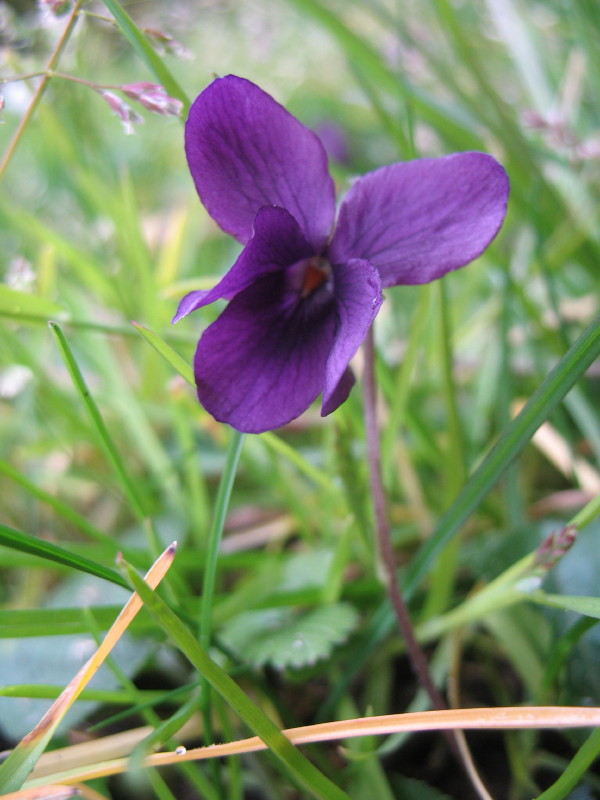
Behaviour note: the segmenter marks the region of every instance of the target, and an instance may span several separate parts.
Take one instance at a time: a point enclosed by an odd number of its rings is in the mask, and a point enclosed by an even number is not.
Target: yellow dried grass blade
[[[63,785],[47,785],[34,788],[24,789],[4,795],[0,795],[0,800],[66,800],[72,797],[79,796],[85,798],[85,800],[107,800],[104,796],[89,787],[82,785],[71,786]]]
[[[600,727],[600,708],[547,706],[537,707],[518,707],[450,709],[442,711],[427,711],[352,719],[299,727],[282,731],[293,744],[297,745],[365,736],[439,730],[565,728],[576,727]],[[237,741],[186,750],[158,753],[148,756],[144,762],[145,767],[159,767],[186,761],[203,760],[260,751],[268,748],[257,736]],[[60,774],[59,780],[65,783],[105,777],[127,771],[128,759],[118,758]]]
[[[83,666],[35,727],[21,740],[0,769],[0,791],[14,792],[20,789],[41,755],[61,720],[106,658],[142,606],[142,601],[138,594],[134,593],[122,610],[96,651]],[[176,545],[172,544],[159,557],[145,576],[145,580],[153,589],[157,586],[168,570],[174,558]]]
[[[0,800],[65,800],[72,797],[80,795],[79,789],[73,786],[50,785],[40,787],[22,790],[3,795],[0,795]]]

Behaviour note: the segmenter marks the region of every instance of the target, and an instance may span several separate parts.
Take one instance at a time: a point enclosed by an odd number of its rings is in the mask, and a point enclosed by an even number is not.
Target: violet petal
[[[218,284],[210,290],[199,290],[188,293],[180,302],[173,323],[197,309],[222,298],[231,298],[262,276],[281,270],[313,254],[313,250],[304,238],[296,221],[286,210],[275,207],[264,207],[259,210],[254,221],[253,235],[235,263]]]
[[[327,366],[321,413],[325,416],[332,412],[346,399],[352,385],[347,379],[341,386],[339,385],[351,359],[364,339],[382,303],[381,281],[377,269],[368,261],[353,259],[346,263],[333,266],[334,292],[337,304],[338,324],[334,342],[327,362]],[[344,397],[343,393],[344,387],[348,387]]]
[[[223,229],[245,244],[251,236],[253,220],[260,206],[275,205],[287,209],[299,223],[305,236],[317,251],[322,249],[330,234],[335,212],[334,185],[328,171],[325,151],[318,137],[264,91],[248,80],[230,75],[216,80],[201,93],[191,107],[185,130],[185,146],[189,167],[199,195],[208,212]]]
[[[338,225],[330,248],[330,258],[338,263],[353,258],[369,259],[379,270],[383,286],[427,283],[469,262],[481,254],[497,233],[504,219],[508,194],[508,179],[504,170],[491,156],[476,152],[466,152],[438,158],[416,160],[384,167],[368,174],[354,183],[341,206]]]
[[[334,301],[314,303],[300,299],[296,290],[290,290],[286,274],[279,272],[263,277],[236,295],[216,321],[206,329],[199,342],[194,361],[198,398],[207,411],[217,419],[245,432],[258,433],[284,425],[304,412],[323,389],[326,364],[336,331],[336,309]]]

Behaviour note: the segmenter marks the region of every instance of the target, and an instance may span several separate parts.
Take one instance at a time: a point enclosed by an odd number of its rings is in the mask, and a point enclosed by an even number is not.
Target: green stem
[[[213,520],[209,536],[204,577],[201,607],[199,639],[202,647],[207,650],[210,646],[211,632],[212,606],[219,550],[227,511],[237,467],[244,438],[244,434],[233,430],[224,469],[218,489]]]
[[[454,500],[467,479],[467,471],[464,438],[458,407],[456,384],[454,378],[454,362],[452,342],[452,332],[446,282],[444,278],[433,284],[439,298],[439,346],[441,353],[443,388],[446,405],[448,443],[444,470],[446,506]],[[452,594],[460,546],[460,541],[458,537],[445,547],[438,557],[433,571],[424,612],[424,618],[435,617],[447,608]]]
[[[396,567],[390,528],[387,516],[386,504],[381,477],[381,460],[378,425],[376,411],[375,358],[373,330],[371,326],[364,343],[364,411],[367,454],[376,527],[378,554],[381,562],[386,587],[399,630],[405,642],[411,665],[416,677],[427,693],[433,708],[440,709],[447,708],[444,699],[432,680],[425,655],[417,641],[407,606],[400,589],[396,574]]]
[[[212,609],[219,551],[227,511],[244,437],[243,433],[233,430],[224,468],[218,489],[212,525],[209,535],[200,612],[200,626],[199,639],[202,649],[207,652],[210,648],[212,629]],[[200,703],[203,721],[204,735],[207,744],[213,743],[213,739],[210,688],[205,677],[200,681],[201,695]],[[216,785],[221,797],[225,796],[217,761],[211,767]]]
[[[23,134],[29,122],[32,118],[44,94],[50,79],[49,73],[54,69],[75,27],[83,0],[76,0],[64,30],[46,66],[46,70],[35,91],[29,106],[21,120],[11,140],[0,164],[0,180],[1,180],[11,160]]]

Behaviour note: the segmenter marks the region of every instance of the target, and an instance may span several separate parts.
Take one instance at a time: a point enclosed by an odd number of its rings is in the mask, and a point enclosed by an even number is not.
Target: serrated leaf
[[[297,614],[289,609],[274,609],[250,611],[238,615],[221,633],[222,640],[245,661],[257,666],[269,664],[279,669],[305,667],[329,656],[336,645],[343,643],[357,624],[358,615],[355,609],[347,603],[335,603]]]

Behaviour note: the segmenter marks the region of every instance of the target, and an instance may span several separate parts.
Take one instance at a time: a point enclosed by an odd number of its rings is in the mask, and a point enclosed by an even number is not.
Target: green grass
[[[205,414],[189,384],[195,341],[219,310],[209,306],[170,328],[178,300],[188,289],[211,286],[233,262],[239,249],[212,222],[196,197],[182,147],[182,121],[140,110],[145,122],[129,137],[100,95],[82,84],[49,77],[42,89],[34,78],[7,85],[0,137],[0,235],[3,269],[0,302],[0,732],[10,746],[29,730],[81,664],[77,651],[109,625],[119,603],[110,584],[127,582],[114,566],[117,551],[142,569],[174,538],[180,545],[168,582],[128,635],[149,653],[142,668],[121,662],[78,700],[50,747],[66,744],[69,727],[127,730],[147,721],[161,741],[174,741],[185,720],[196,717],[199,741],[223,741],[263,730],[274,753],[136,777],[140,797],[172,798],[184,787],[199,798],[351,797],[356,800],[402,797],[463,797],[469,790],[450,754],[435,760],[444,738],[369,739],[337,751],[325,744],[294,751],[276,729],[359,715],[395,713],[422,703],[392,619],[375,552],[360,386],[334,415],[321,421],[315,408],[284,430],[241,439]],[[353,176],[398,160],[479,148],[491,153],[506,167],[512,183],[508,217],[496,241],[476,262],[431,286],[390,289],[376,324],[383,474],[400,577],[419,633],[430,645],[438,680],[457,679],[463,705],[600,704],[597,576],[600,475],[598,268],[600,261],[599,164],[600,16],[594,3],[521,0],[394,2],[387,0],[273,0],[180,6],[109,2],[115,25],[84,13],[57,50],[70,16],[44,27],[36,15],[12,17],[5,77],[55,70],[108,85],[157,80],[186,104],[217,75],[233,72],[258,82],[309,126],[336,121],[348,137],[350,160],[331,165],[341,194]],[[592,765],[600,750],[596,733],[496,732],[473,755],[494,798],[562,800],[578,785],[595,797],[600,780]],[[573,521],[578,540],[549,570],[537,569],[532,554],[547,535]],[[168,31],[196,56],[194,62],[155,52],[142,27]],[[298,654],[276,649],[286,624],[325,656],[297,667]],[[310,622],[338,602],[355,622],[343,644],[331,622],[315,633]],[[560,438],[569,462],[564,470],[531,438],[546,421]],[[92,785],[107,799],[127,796],[127,785],[100,779]],[[256,646],[243,651],[245,625],[256,631]],[[275,651],[277,670],[250,656]],[[419,746],[420,773],[411,770]]]

